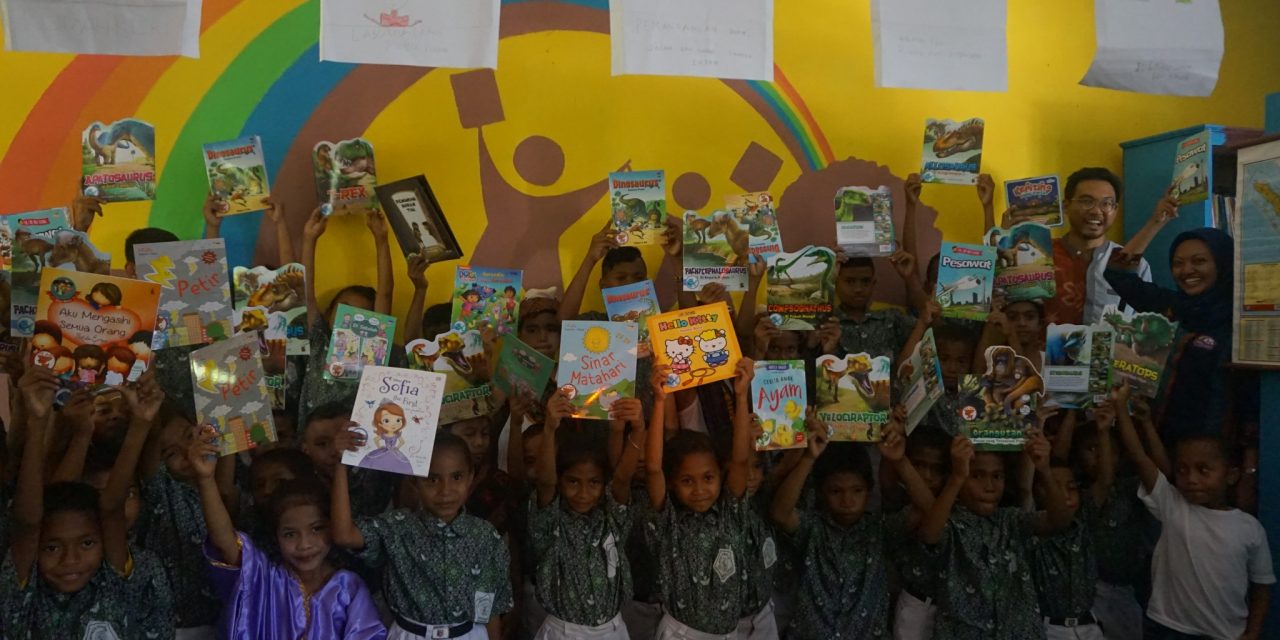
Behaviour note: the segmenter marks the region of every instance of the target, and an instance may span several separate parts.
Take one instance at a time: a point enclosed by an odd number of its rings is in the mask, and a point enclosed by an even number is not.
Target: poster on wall
[[[417,0],[411,4],[392,0],[322,0],[321,5],[320,59],[328,61],[370,64],[463,68],[496,68],[499,33],[500,0]]]
[[[1234,218],[1235,268],[1233,362],[1246,365],[1280,366],[1280,140],[1239,150],[1238,156],[1237,183],[1236,189],[1239,212]]]

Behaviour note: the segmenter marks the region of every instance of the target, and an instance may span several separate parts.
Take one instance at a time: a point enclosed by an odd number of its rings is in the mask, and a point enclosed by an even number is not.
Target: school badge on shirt
[[[481,624],[486,624],[490,621],[491,613],[495,598],[495,594],[487,592],[475,592],[475,621]]]
[[[713,564],[713,569],[722,583],[727,582],[736,572],[736,567],[733,552],[728,548],[721,548]]]

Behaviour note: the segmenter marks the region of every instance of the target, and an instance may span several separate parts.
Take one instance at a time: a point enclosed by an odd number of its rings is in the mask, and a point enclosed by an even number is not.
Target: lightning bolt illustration
[[[146,276],[145,279],[154,283],[158,284],[167,289],[173,289],[172,282],[176,277],[172,271],[174,264],[172,260],[169,256],[160,256],[150,263],[155,272]]]

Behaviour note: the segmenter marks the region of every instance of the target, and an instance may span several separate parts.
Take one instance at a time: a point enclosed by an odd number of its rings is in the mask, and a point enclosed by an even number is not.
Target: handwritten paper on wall
[[[5,49],[11,51],[150,56],[180,55],[193,58],[199,58],[199,41],[202,0],[95,0],[89,3],[82,0],[0,0],[0,9],[3,13]]]
[[[773,81],[773,0],[610,0],[613,74],[685,76]]]
[[[1080,85],[1153,94],[1208,97],[1216,86],[1224,48],[1224,29],[1218,0],[1095,0],[1095,13],[1097,46],[1093,63]]]
[[[410,4],[399,0],[321,0],[320,56],[322,60],[356,63],[462,68],[496,68],[499,34],[500,0],[418,0]]]
[[[876,87],[1006,92],[1008,83],[1006,28],[1007,8],[1005,0],[872,0],[872,27],[875,52]]]

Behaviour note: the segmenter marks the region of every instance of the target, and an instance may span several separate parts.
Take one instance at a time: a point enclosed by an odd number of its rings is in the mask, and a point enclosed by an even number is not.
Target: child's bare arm
[[[1028,433],[1024,450],[1033,466],[1044,490],[1044,511],[1040,513],[1035,526],[1036,535],[1044,536],[1053,534],[1066,528],[1070,525],[1073,515],[1068,508],[1064,491],[1053,476],[1051,470],[1051,446],[1044,434],[1037,429]]]
[[[570,320],[581,312],[582,305],[592,272],[596,266],[610,250],[619,246],[611,221],[605,223],[604,228],[593,235],[588,250],[578,270],[565,291],[559,310],[559,316],[561,320]]]
[[[632,440],[638,435],[642,441],[646,435],[642,403],[637,399],[632,398],[618,400],[612,407],[613,422],[620,424],[613,429],[614,433],[624,434],[627,426],[631,428],[630,434],[624,436],[626,441],[614,471],[611,483],[611,490],[615,500],[620,504],[629,504],[631,500],[631,482],[640,457],[640,448]]]
[[[241,549],[238,537],[228,510],[223,501],[215,478],[217,465],[220,460],[221,451],[216,442],[218,436],[216,430],[206,424],[192,441],[186,455],[196,475],[196,483],[210,543],[218,552],[220,562],[237,568],[241,563]],[[223,458],[234,458],[234,456],[223,456]]]
[[[889,261],[903,281],[911,308],[918,313],[922,313],[931,296],[924,291],[918,271],[915,256],[911,253],[904,250],[901,250],[889,257]]]
[[[202,209],[203,216],[205,221],[204,239],[212,239],[220,237],[220,231],[221,219],[217,213],[225,206],[224,202],[217,198],[214,194],[211,193],[206,196]]]
[[[732,440],[732,451],[727,475],[726,488],[734,497],[741,498],[745,493],[747,487],[753,438],[751,434],[754,417],[751,411],[751,382],[754,376],[754,361],[743,356],[738,362],[734,384],[735,394],[734,426]]]
[[[328,219],[321,208],[315,208],[304,226],[304,241],[302,253],[302,263],[306,272],[305,277],[305,285],[308,314],[308,323],[313,323],[322,317],[316,294],[316,267],[315,257],[318,240],[323,235],[327,228]]]
[[[920,311],[915,327],[900,352],[898,362],[905,362],[909,359],[926,332],[942,315],[941,307],[936,299],[930,298],[924,302],[924,306]]]
[[[771,505],[770,516],[779,529],[789,533],[795,532],[800,526],[800,517],[796,508],[804,488],[805,483],[817,460],[822,454],[828,443],[825,423],[810,430],[810,437],[807,448],[803,450],[800,458],[778,488]]]
[[[1056,458],[1064,460],[1070,460],[1074,439],[1074,434],[1078,421],[1078,412],[1074,410],[1066,410],[1059,425],[1056,437],[1052,443],[1052,455]],[[1039,425],[1042,430],[1049,416],[1047,414]]]
[[[1149,456],[1160,471],[1168,477],[1172,477],[1172,465],[1162,439],[1157,430],[1151,414],[1149,401],[1144,398],[1134,398],[1135,410],[1135,426],[1141,429],[1141,435]]]
[[[735,331],[740,340],[743,353],[755,353],[757,357],[764,359],[764,349],[757,351],[754,338],[757,324],[756,304],[758,299],[759,289],[765,270],[765,263],[761,260],[748,264],[748,288],[741,300],[737,313],[734,318]]]
[[[1138,470],[1140,479],[1146,491],[1151,492],[1154,488],[1159,476],[1162,472],[1153,459],[1147,453],[1140,440],[1128,411],[1119,411],[1117,415],[1117,423],[1121,440],[1127,454]]]
[[[10,548],[18,579],[24,584],[32,577],[31,572],[36,560],[43,514],[44,460],[46,453],[46,434],[52,423],[53,417],[52,404],[59,382],[50,369],[32,366],[28,368],[19,382],[18,389],[27,407],[26,432],[12,512],[15,527],[11,537]]]
[[[377,285],[374,312],[384,314],[390,314],[392,310],[394,283],[394,273],[390,251],[388,224],[382,212],[374,210],[369,212],[366,216],[366,222],[375,241],[377,272]]]
[[[538,503],[542,506],[549,505],[555,497],[557,480],[556,465],[556,442],[557,432],[562,420],[572,415],[574,406],[563,390],[557,390],[548,401],[541,449],[539,454],[536,484]]]
[[[917,213],[922,187],[921,176],[917,173],[910,173],[904,181],[905,202],[904,207],[904,221],[901,239],[901,249],[908,252],[915,257],[917,265],[923,262],[919,250],[917,236]]]
[[[141,375],[135,386],[121,386],[121,392],[127,403],[131,416],[123,444],[109,475],[108,481],[99,499],[99,507],[102,517],[104,552],[107,560],[117,572],[124,573],[129,563],[128,534],[124,513],[129,490],[134,478],[141,453],[164,398],[164,394],[155,380],[155,368]]]
[[[996,226],[994,211],[994,181],[990,174],[983,173],[979,175],[976,185],[976,189],[979,200],[983,210],[984,221],[983,232],[993,228]]]
[[[668,367],[664,366],[654,366],[650,381],[654,391],[653,406],[646,441],[645,461],[646,483],[651,505],[654,511],[662,511],[667,497],[666,481],[663,473],[663,462],[664,432],[669,400],[665,386],[665,379]]]
[[[918,538],[925,544],[934,545],[940,542],[955,502],[968,479],[970,462],[974,455],[974,449],[970,440],[962,435],[953,439],[951,449],[952,471],[947,483],[940,494],[934,501],[932,507],[926,511],[917,531]]]
[[[1129,387],[1126,382],[1112,391],[1109,404],[1104,405],[1108,410],[1095,413],[1095,421],[1097,425],[1099,442],[1098,447],[1098,470],[1091,489],[1091,496],[1096,506],[1103,506],[1109,497],[1115,478],[1115,466],[1113,458],[1113,445],[1111,435],[1120,412],[1128,412]]]
[[[901,481],[917,513],[927,513],[933,505],[935,498],[927,485],[906,456],[906,446],[905,427],[907,412],[905,405],[896,405],[891,413],[890,420],[884,431],[882,440],[878,446],[883,459],[882,468],[888,467],[893,470],[896,485],[897,481]],[[888,485],[882,485],[882,492],[888,489]]]
[[[428,260],[420,253],[412,253],[407,260],[407,270],[409,278],[414,287],[414,291],[404,322],[404,340],[406,344],[420,338],[434,338],[434,336],[422,336],[422,321],[428,287],[428,281],[425,272],[429,264]]]
[[[278,253],[278,258],[280,265],[296,262],[296,255],[291,234],[286,223],[284,203],[268,198],[263,201],[266,206],[264,213],[273,226],[276,234]]]
[[[93,429],[93,399],[89,391],[84,389],[73,392],[60,411],[61,423],[71,430],[71,438],[61,460],[51,478],[51,482],[68,482],[81,480],[88,449],[92,441]]]
[[[218,458],[214,475],[215,482],[225,508],[231,513],[238,513],[240,506],[240,492],[235,483],[236,456],[229,455]]]
[[[362,534],[353,519],[351,510],[347,466],[342,464],[340,458],[334,465],[331,492],[331,528],[333,545],[356,551],[362,550],[366,545]],[[355,433],[349,430],[353,423],[336,435],[333,445],[339,452],[357,449]]]
[[[1241,640],[1257,640],[1262,637],[1261,633],[1269,606],[1271,585],[1252,583],[1249,586],[1249,598],[1247,623],[1245,633],[1241,636]]]

